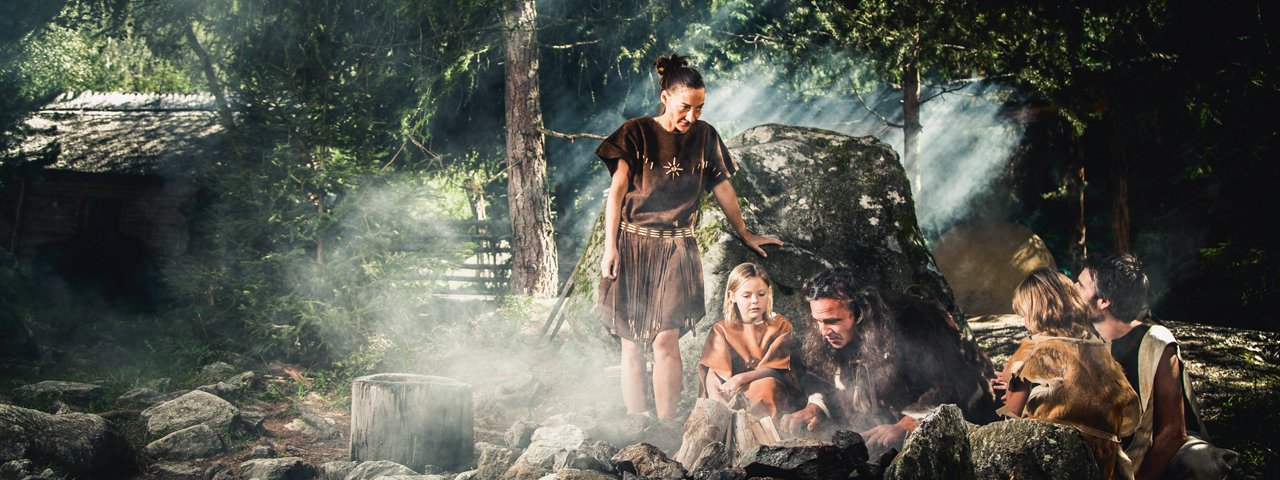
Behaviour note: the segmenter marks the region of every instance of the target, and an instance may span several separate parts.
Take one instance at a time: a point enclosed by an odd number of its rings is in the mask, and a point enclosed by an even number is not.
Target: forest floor
[[[477,341],[460,342],[448,349],[435,345],[428,361],[404,360],[384,368],[463,379],[473,386],[475,441],[502,444],[504,432],[516,422],[540,423],[555,415],[573,415],[574,420],[618,418],[624,414],[617,400],[616,353],[609,345],[583,339],[580,333],[596,325],[569,325],[560,338],[551,343],[540,335],[547,308],[537,305],[520,311],[513,321],[483,316],[478,332],[467,337]],[[1280,478],[1275,425],[1280,424],[1280,334],[1166,321],[1180,341],[1214,443],[1243,454],[1235,478]],[[227,453],[189,466],[200,469],[219,464],[232,468],[251,458],[254,446],[269,446],[280,456],[298,456],[317,466],[330,461],[349,459],[350,380],[334,372],[273,362],[237,366],[258,372],[261,382],[257,390],[232,402],[264,416],[261,432],[233,439]],[[95,412],[120,409],[110,399],[158,377],[172,376],[175,389],[193,388],[209,380],[193,374],[183,377],[161,358],[135,351],[136,365],[107,372],[90,368],[92,362],[76,361],[74,356],[48,355],[45,362],[0,371],[0,402],[48,410],[48,406],[25,402],[12,393],[14,387],[43,380],[85,381],[102,385],[107,391],[106,399],[88,409]],[[970,323],[978,342],[997,365],[1003,364],[1025,332],[1019,320],[1006,317]],[[305,414],[331,420],[335,434],[328,436],[292,430],[289,425]],[[139,453],[148,440],[142,420],[136,416],[121,421],[119,425]],[[144,478],[164,478],[159,460],[143,458]],[[686,381],[684,412],[692,405],[691,383]],[[699,348],[703,338],[685,338],[686,350]]]

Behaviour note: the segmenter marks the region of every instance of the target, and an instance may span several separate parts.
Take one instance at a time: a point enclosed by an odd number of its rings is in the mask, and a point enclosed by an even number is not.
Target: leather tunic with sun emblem
[[[699,120],[685,133],[674,133],[663,129],[652,116],[627,120],[595,150],[612,176],[620,160],[626,162],[630,173],[626,192],[622,200],[618,241],[618,278],[602,280],[597,305],[601,319],[612,335],[648,344],[657,333],[671,328],[690,329],[705,313],[700,255],[691,231],[696,227],[701,197],[738,170],[715,128]]]

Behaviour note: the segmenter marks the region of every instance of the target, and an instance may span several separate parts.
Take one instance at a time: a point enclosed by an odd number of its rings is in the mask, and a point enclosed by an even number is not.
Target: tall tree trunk
[[[1075,215],[1073,228],[1071,232],[1069,248],[1074,271],[1079,272],[1087,255],[1085,213],[1085,172],[1082,140],[1073,127],[1067,127],[1072,129],[1071,141],[1068,170],[1066,182],[1068,198],[1072,203],[1071,210]]]
[[[557,269],[553,227],[550,220],[549,197],[545,183],[547,165],[544,150],[544,138],[539,130],[542,125],[538,76],[538,54],[536,44],[536,0],[509,0],[503,19],[506,50],[505,59],[506,151],[508,167],[508,196],[513,238],[512,251],[511,292],[549,299],[556,294]]]
[[[199,59],[211,93],[214,97],[221,121],[224,127],[229,130],[235,127],[233,112],[226,97],[225,91],[218,77],[211,57],[207,51],[200,43],[194,29],[192,22],[185,22],[185,38]]]
[[[920,120],[920,73],[918,64],[910,63],[904,66],[903,75],[903,120],[904,140],[903,163],[904,169],[910,177],[913,194],[917,199],[915,203],[919,204],[918,197],[921,193],[922,181],[922,171],[919,161],[919,137],[922,127]]]
[[[1110,179],[1111,189],[1112,225],[1115,253],[1131,253],[1130,232],[1130,214],[1128,204],[1128,158],[1123,146],[1117,143],[1113,143],[1113,150],[1115,154],[1114,160],[1111,164]]]

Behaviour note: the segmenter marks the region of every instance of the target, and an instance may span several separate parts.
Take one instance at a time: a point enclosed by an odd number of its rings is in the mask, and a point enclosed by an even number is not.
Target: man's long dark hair
[[[897,336],[892,330],[891,314],[880,293],[879,289],[866,283],[856,276],[852,270],[845,268],[837,268],[820,272],[806,281],[802,290],[806,301],[810,302],[821,299],[831,299],[843,302],[854,316],[855,325],[854,330],[855,334],[846,347],[838,350],[834,348],[816,331],[804,337],[802,348],[802,356],[808,360],[806,366],[810,372],[828,379],[834,375],[837,367],[849,372],[849,368],[858,358],[873,361],[888,360],[896,346]]]
[[[907,407],[914,402],[926,404],[957,403],[971,422],[985,423],[993,419],[994,408],[986,378],[991,374],[990,362],[977,346],[961,337],[958,325],[936,301],[907,294],[882,291],[860,279],[851,269],[838,268],[822,272],[807,280],[802,290],[806,300],[832,299],[844,302],[854,316],[854,334],[845,348],[834,349],[815,328],[804,337],[801,349],[806,374],[827,383],[831,382],[838,367],[845,382],[859,369],[863,368],[871,390],[883,406]]]

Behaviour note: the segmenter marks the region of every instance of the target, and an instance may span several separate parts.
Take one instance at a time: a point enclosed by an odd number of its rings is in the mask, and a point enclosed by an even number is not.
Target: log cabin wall
[[[117,234],[141,240],[152,254],[159,256],[171,256],[185,253],[189,242],[189,229],[184,208],[192,199],[196,188],[189,182],[165,179],[160,177],[51,170],[0,197],[0,235],[5,247],[21,258],[30,259],[41,245],[68,240],[92,234]]]

